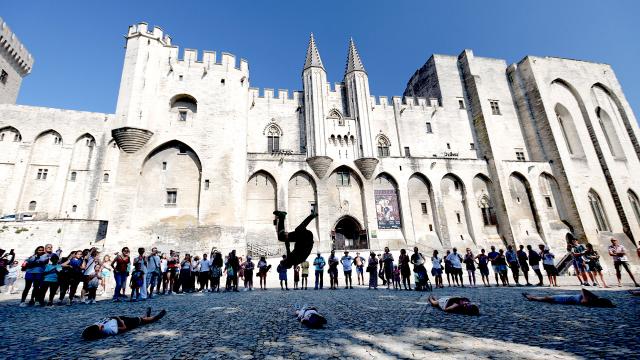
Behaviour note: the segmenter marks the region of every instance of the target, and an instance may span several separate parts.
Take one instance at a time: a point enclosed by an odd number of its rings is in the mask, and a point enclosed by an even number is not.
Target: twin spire
[[[312,67],[318,67],[324,69],[321,58],[314,39],[313,33],[311,33],[306,55],[303,71]],[[366,72],[362,63],[361,59],[354,43],[353,38],[351,38],[349,44],[348,56],[345,71],[345,75],[355,71],[359,71]]]
[[[314,38],[313,33],[311,33],[308,47],[307,49],[306,58],[304,66],[303,71],[309,68],[314,67],[318,67],[324,69],[318,50],[316,46]]]

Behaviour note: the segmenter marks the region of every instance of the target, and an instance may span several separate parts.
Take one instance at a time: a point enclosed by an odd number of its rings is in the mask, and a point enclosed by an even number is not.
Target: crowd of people
[[[20,264],[12,250],[7,253],[0,249],[0,279],[3,292],[15,292],[15,283],[20,273],[24,273],[25,283],[19,306],[35,305],[48,306],[67,304],[71,305],[78,300],[87,304],[94,304],[98,295],[112,297],[113,301],[141,301],[157,295],[203,292],[233,292],[254,290],[254,277],[259,278],[259,290],[267,289],[267,275],[272,270],[265,257],[260,257],[256,263],[250,255],[245,258],[236,255],[235,249],[225,256],[219,251],[194,256],[173,251],[162,253],[155,247],[149,252],[140,247],[134,256],[126,246],[112,256],[100,254],[97,248],[71,251],[63,257],[61,248],[54,252],[51,244],[36,247],[33,254]],[[319,251],[311,261],[306,260],[292,265],[284,254],[276,268],[281,290],[289,290],[289,273],[293,271],[293,290],[307,290],[310,271],[314,271],[315,279],[313,289],[324,289],[324,272],[329,274],[329,289],[339,289],[339,267],[343,271],[344,289],[353,289],[353,271],[358,285],[377,290],[379,284],[387,289],[406,290],[431,290],[431,283],[426,265],[431,262],[431,274],[436,288],[444,288],[444,276],[449,286],[465,286],[465,269],[468,286],[476,286],[476,272],[479,271],[483,286],[491,287],[491,269],[497,286],[545,286],[543,269],[549,286],[557,286],[556,256],[544,244],[536,248],[520,245],[517,250],[509,244],[505,250],[491,247],[488,253],[483,248],[476,255],[468,248],[461,252],[454,248],[441,255],[436,249],[428,259],[415,247],[411,256],[402,248],[397,260],[387,247],[379,255],[372,251],[366,259],[357,252],[354,257],[346,250],[341,257],[332,251],[326,260]],[[603,277],[600,255],[591,244],[579,244],[574,238],[568,246],[576,276],[583,286],[608,287]],[[638,285],[628,265],[627,251],[616,239],[612,239],[607,254],[612,258],[618,281],[621,287],[621,270],[625,269],[636,286]]]

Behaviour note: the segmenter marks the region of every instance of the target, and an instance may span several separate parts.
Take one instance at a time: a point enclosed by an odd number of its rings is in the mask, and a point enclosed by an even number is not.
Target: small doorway
[[[368,238],[366,229],[362,229],[357,220],[349,216],[343,216],[336,224],[332,232],[333,248],[339,250],[368,249]]]

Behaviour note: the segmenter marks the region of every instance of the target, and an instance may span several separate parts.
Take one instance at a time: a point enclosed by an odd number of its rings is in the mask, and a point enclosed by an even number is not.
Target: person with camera
[[[161,261],[156,247],[152,247],[151,254],[147,258],[147,262],[146,283],[148,287],[147,298],[152,299],[154,287],[158,289],[159,291],[159,285],[161,281],[162,276],[161,265],[160,266]],[[158,294],[158,291],[155,292]]]

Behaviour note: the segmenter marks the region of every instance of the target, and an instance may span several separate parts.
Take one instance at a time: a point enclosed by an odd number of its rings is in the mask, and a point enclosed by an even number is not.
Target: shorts
[[[344,271],[344,275],[347,276],[351,276],[352,272],[351,270],[347,271]]]
[[[554,265],[550,265],[544,264],[544,269],[548,276],[557,276],[557,270],[555,266]]]
[[[589,271],[594,272],[601,272],[603,269],[601,265],[600,265],[598,261],[593,261],[588,264]]]
[[[507,266],[505,265],[496,265],[495,264],[494,269],[496,272],[500,272],[507,271]]]
[[[16,282],[17,278],[13,277],[6,277],[5,280],[5,285],[10,286],[14,284]]]
[[[526,263],[522,263],[521,261],[520,265],[520,269],[521,269],[523,273],[525,273],[529,271],[529,267]]]
[[[531,265],[531,268],[534,270],[539,270],[540,268],[540,266],[538,265]]]
[[[363,274],[363,268],[365,267],[361,266],[356,266],[356,272],[359,274]]]
[[[582,273],[580,272],[586,271],[584,261],[583,262],[582,258],[577,258],[572,261],[572,263],[574,268],[577,273]]]
[[[624,267],[627,272],[630,273],[630,270],[627,262],[625,261],[614,261],[614,266],[616,273],[616,275],[619,279],[621,275],[621,267]]]
[[[302,274],[302,276],[301,274],[302,278],[308,278],[308,274]]]
[[[432,268],[431,272],[432,276],[438,276],[442,275],[442,268]]]
[[[451,271],[452,274],[457,275],[462,275],[463,273],[462,268],[452,268]]]
[[[481,275],[486,276],[490,275],[489,274],[489,270],[488,267],[481,267],[479,268]]]
[[[139,317],[135,317],[119,316],[119,317],[124,323],[127,331],[130,330],[134,329],[140,326],[143,320]]]

